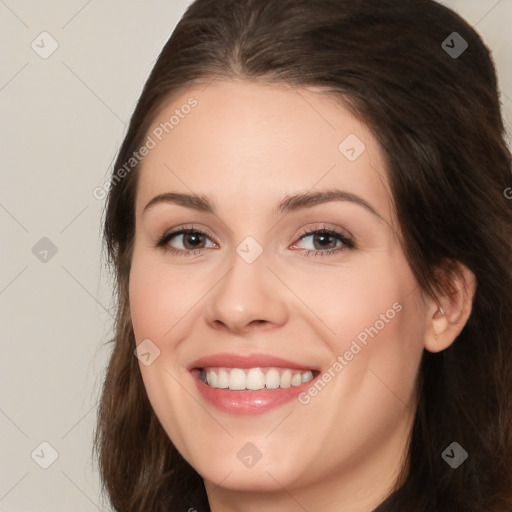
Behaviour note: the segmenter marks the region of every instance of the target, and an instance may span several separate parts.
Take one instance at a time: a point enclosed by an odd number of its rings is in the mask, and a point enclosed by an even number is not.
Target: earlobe
[[[462,330],[470,316],[474,297],[476,289],[476,278],[473,273],[464,265],[458,264],[456,277],[452,277],[452,281],[448,291],[443,295],[439,296],[436,300],[431,299],[429,307],[427,327],[425,333],[425,349],[434,353],[439,352],[449,347],[455,340]]]

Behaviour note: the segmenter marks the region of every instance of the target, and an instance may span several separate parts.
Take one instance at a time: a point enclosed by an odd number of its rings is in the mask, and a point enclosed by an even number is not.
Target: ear
[[[425,349],[431,352],[439,352],[447,348],[453,343],[464,327],[471,313],[473,301],[477,285],[476,277],[466,266],[460,263],[456,263],[455,271],[450,274],[450,281],[445,289],[435,298],[426,298],[427,308],[427,323],[424,343]]]

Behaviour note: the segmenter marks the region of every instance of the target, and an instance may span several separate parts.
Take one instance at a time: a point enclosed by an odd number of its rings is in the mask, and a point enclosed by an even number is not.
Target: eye
[[[210,246],[207,246],[207,240],[211,241],[208,235],[202,231],[197,229],[193,227],[186,227],[167,233],[160,238],[156,244],[156,246],[164,249],[174,254],[187,256],[201,253],[203,249],[214,248],[218,246],[213,242]]]
[[[187,227],[182,227],[174,231],[164,234],[157,242],[155,246],[178,256],[191,256],[201,254],[205,249],[218,248],[218,244],[212,241],[210,237],[202,231],[192,226]],[[323,256],[339,252],[346,249],[352,249],[356,246],[354,240],[348,235],[334,229],[323,226],[316,229],[307,231],[300,236],[299,241],[291,246],[293,249],[300,248],[300,243],[310,239],[309,242],[312,242],[313,248],[302,251],[305,256]]]
[[[301,235],[299,239],[299,242],[307,240],[312,243],[313,248],[302,252],[307,256],[323,256],[339,252],[346,249],[353,249],[355,245],[354,241],[349,236],[334,229],[325,227],[321,227],[321,228],[310,230]],[[292,247],[297,249],[299,243],[295,243]]]

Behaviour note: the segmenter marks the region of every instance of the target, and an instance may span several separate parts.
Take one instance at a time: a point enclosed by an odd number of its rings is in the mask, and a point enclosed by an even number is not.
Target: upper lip
[[[282,358],[276,356],[258,353],[254,354],[248,354],[244,355],[228,353],[220,353],[200,358],[192,362],[188,367],[188,371],[197,368],[237,368],[244,369],[262,367],[274,367],[294,369],[306,371],[315,369],[312,366],[306,365]]]

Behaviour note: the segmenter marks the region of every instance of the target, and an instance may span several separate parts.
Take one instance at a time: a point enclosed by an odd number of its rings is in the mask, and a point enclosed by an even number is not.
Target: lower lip
[[[289,388],[284,388],[256,390],[247,390],[235,391],[228,389],[214,388],[202,382],[199,377],[200,373],[199,370],[192,370],[192,374],[202,398],[207,402],[223,412],[236,415],[255,415],[264,413],[277,408],[294,399],[314,382],[315,378],[298,386],[293,386]]]

